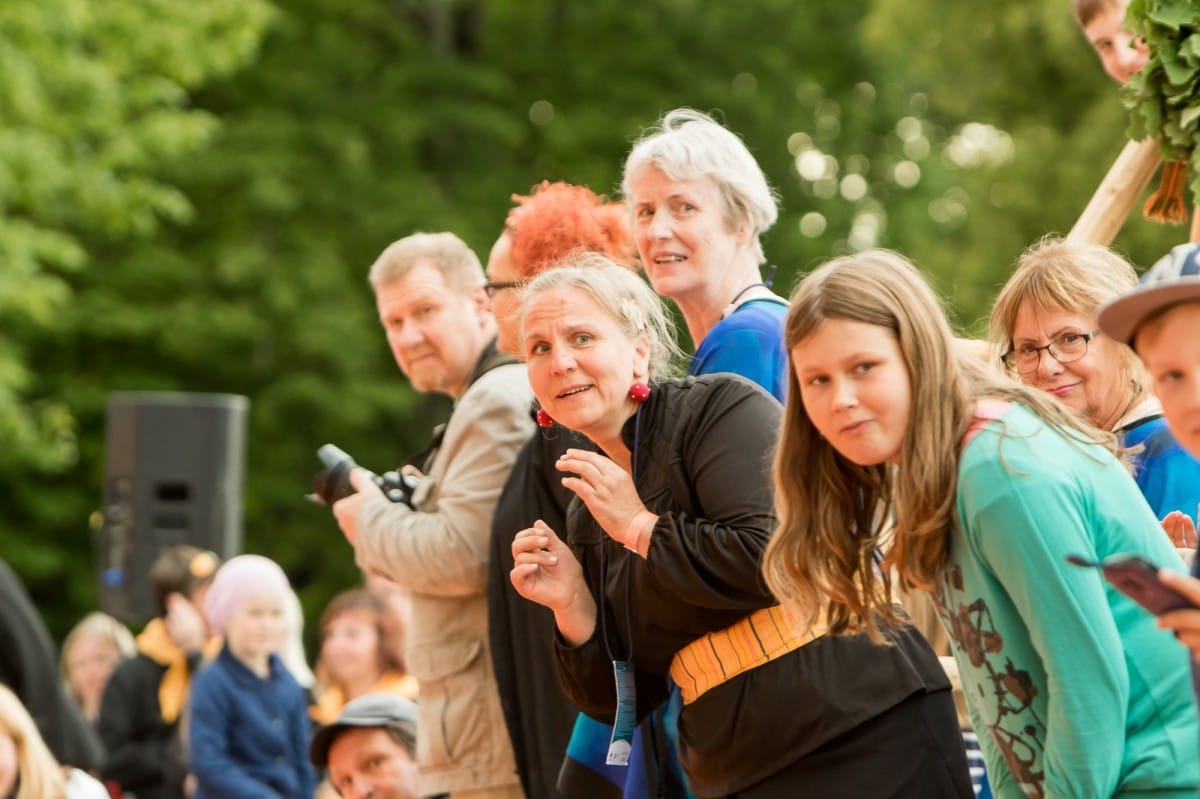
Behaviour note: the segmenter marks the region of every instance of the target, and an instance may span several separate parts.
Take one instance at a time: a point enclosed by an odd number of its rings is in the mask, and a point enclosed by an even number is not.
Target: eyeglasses
[[[1087,353],[1089,343],[1100,331],[1093,331],[1089,333],[1064,333],[1043,346],[1023,345],[1004,354],[1001,359],[1006,366],[1022,374],[1033,372],[1038,368],[1043,350],[1060,363],[1069,363],[1079,360]]]
[[[524,281],[489,281],[484,284],[484,291],[489,298],[493,298],[498,292],[508,289],[520,288],[524,286]]]

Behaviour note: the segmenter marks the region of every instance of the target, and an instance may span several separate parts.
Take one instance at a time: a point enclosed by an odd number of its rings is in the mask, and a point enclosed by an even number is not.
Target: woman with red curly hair
[[[556,799],[561,796],[556,785],[578,711],[559,686],[553,650],[555,624],[552,613],[544,607],[523,599],[514,592],[508,577],[514,564],[511,545],[514,534],[540,520],[564,530],[565,511],[574,494],[563,487],[555,463],[567,448],[595,448],[588,440],[561,427],[541,428],[520,452],[494,512],[489,566],[489,631],[495,674],[521,781],[528,799]],[[522,285],[564,258],[583,252],[595,252],[633,269],[634,251],[624,207],[576,184],[544,181],[527,196],[512,195],[516,206],[509,211],[503,231],[493,247],[486,268],[488,280],[486,287],[497,323],[499,349],[520,357],[519,305]]]
[[[511,199],[518,204],[508,212],[504,230],[493,246],[486,268],[488,281],[485,287],[498,323],[498,346],[502,350],[520,358],[517,323],[514,317],[523,284],[572,253],[592,252],[604,255],[615,262],[633,265],[634,249],[624,208],[582,186],[560,182],[543,181],[527,196],[514,194]]]

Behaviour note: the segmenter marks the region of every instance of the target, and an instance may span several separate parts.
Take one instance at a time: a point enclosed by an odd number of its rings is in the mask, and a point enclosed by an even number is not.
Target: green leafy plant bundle
[[[1152,137],[1159,138],[1165,161],[1181,160],[1188,162],[1191,175],[1190,190],[1192,202],[1200,205],[1200,34],[1200,3],[1195,0],[1131,0],[1127,10],[1126,21],[1130,31],[1145,41],[1149,51],[1149,62],[1122,90],[1124,103],[1130,112],[1129,137],[1136,140]]]

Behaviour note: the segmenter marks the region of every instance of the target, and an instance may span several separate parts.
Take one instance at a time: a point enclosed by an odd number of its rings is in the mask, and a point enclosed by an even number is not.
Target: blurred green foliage
[[[1154,136],[1159,138],[1165,159],[1187,161],[1191,176],[1188,208],[1200,200],[1200,93],[1200,6],[1189,0],[1133,0],[1127,12],[1131,30],[1147,43],[1151,55],[1144,68],[1132,78],[1124,94],[1125,103],[1130,110],[1129,135],[1138,139]]]
[[[111,390],[168,390],[243,393],[252,399],[245,499],[246,546],[285,564],[313,620],[328,597],[358,580],[351,552],[326,510],[302,503],[319,444],[331,440],[378,470],[421,447],[447,403],[413,394],[396,371],[378,326],[364,273],[376,254],[393,239],[419,229],[455,231],[485,256],[516,193],[544,179],[573,181],[615,194],[629,143],[664,111],[684,104],[713,112],[746,140],[782,197],[783,214],[764,242],[783,291],[827,256],[877,244],[901,250],[931,271],[962,326],[975,331],[1018,252],[1046,232],[1066,233],[1124,142],[1125,113],[1062,1],[1022,0],[984,6],[917,0],[762,0],[745,4],[674,0],[568,2],[564,0],[213,0],[191,5],[161,0],[9,0],[0,6],[0,471],[0,533],[4,555],[26,580],[57,635],[97,602],[87,519],[102,497],[104,401]],[[1117,243],[1141,267],[1185,234],[1132,219]]]

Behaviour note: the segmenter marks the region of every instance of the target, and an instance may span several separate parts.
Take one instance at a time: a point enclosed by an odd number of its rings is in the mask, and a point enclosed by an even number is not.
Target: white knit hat
[[[287,576],[278,564],[268,558],[257,555],[240,555],[229,560],[219,567],[205,598],[205,613],[212,635],[223,635],[230,618],[248,600],[259,595],[278,595],[284,604],[288,601],[290,586]]]

